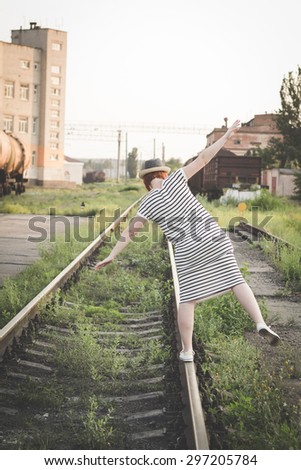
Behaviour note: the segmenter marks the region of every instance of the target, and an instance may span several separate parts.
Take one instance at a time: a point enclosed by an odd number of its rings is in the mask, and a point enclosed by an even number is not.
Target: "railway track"
[[[99,249],[103,249],[106,239],[130,214],[133,204],[96,239],[9,323],[0,332],[0,353],[2,361],[0,365],[0,448],[5,449],[178,449],[209,449],[209,444],[199,387],[200,373],[199,364],[178,362],[178,353],[181,348],[176,326],[177,305],[179,301],[177,279],[172,246],[168,242],[169,273],[164,272],[164,279],[168,277],[173,280],[173,297],[166,303],[159,301],[152,309],[150,305],[146,308],[140,291],[129,301],[125,301],[122,306],[99,300],[94,293],[92,301],[88,298],[89,307],[80,299],[90,290],[102,289],[91,266]],[[241,223],[235,234],[254,242],[254,236],[263,235],[271,239],[271,235]],[[136,269],[136,260],[132,263],[121,261],[118,267],[125,277]],[[108,271],[107,277],[113,277],[117,273]],[[147,279],[147,273],[144,269],[142,277]],[[149,282],[155,282],[150,276]],[[196,374],[197,365],[199,380]]]
[[[1,416],[0,449],[52,449],[91,448],[106,449],[208,449],[208,439],[194,363],[179,364],[178,357],[180,346],[176,328],[176,317],[178,300],[176,275],[172,247],[168,246],[175,296],[167,305],[159,301],[154,308],[146,308],[139,291],[121,306],[97,299],[97,289],[103,289],[98,283],[96,275],[89,267],[108,236],[128,217],[135,204],[133,204],[94,241],[0,331],[0,380]],[[135,270],[135,266],[121,262],[117,269],[123,270],[125,278]],[[86,297],[93,290],[93,299]]]
[[[301,248],[294,245],[281,238],[274,235],[260,227],[241,221],[235,231],[240,237],[246,239],[250,241],[258,241],[262,238],[271,241],[276,245],[280,247],[280,246],[284,246],[292,249],[301,250]]]

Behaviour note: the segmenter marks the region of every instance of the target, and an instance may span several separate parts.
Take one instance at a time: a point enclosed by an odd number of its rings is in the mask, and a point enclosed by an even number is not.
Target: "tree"
[[[301,67],[299,66],[296,74],[289,72],[287,77],[284,77],[280,91],[281,103],[281,108],[276,116],[277,127],[283,136],[283,141],[274,143],[281,165],[292,168],[301,167]]]
[[[282,84],[280,92],[281,102],[282,107],[276,117],[277,126],[285,138],[286,142],[290,145],[296,147],[301,153],[301,67],[299,66],[296,76],[293,72],[288,72],[288,77],[284,78]]]
[[[301,168],[301,68],[299,65],[298,67],[297,73],[289,72],[287,77],[284,78],[282,84],[280,92],[281,102],[282,107],[276,117],[277,126],[283,135],[284,138],[282,144],[282,156],[286,154],[291,168]],[[301,197],[301,178],[298,174],[295,179],[295,184],[297,196]]]
[[[133,148],[131,152],[128,154],[127,165],[127,170],[129,174],[130,178],[135,178],[137,177],[138,165],[138,148]]]
[[[262,160],[262,168],[288,168],[297,169],[301,167],[301,67],[298,67],[297,75],[290,71],[287,77],[284,78],[280,90],[281,106],[274,118],[278,129],[282,135],[282,139],[272,137],[267,147],[262,148],[251,149],[247,151],[246,155],[260,156]]]
[[[273,137],[266,148],[260,150],[260,155],[262,159],[262,168],[299,168],[298,156],[298,152],[297,148],[289,144],[285,139],[281,140]]]
[[[178,159],[174,158],[170,158],[169,160],[165,162],[166,165],[171,168],[171,171],[174,171],[182,166],[181,161]]]
[[[257,147],[248,149],[245,154],[246,157],[260,157],[261,159],[261,168],[264,169],[273,168],[278,166],[278,162],[276,158],[275,151],[273,147],[271,147],[271,143],[266,147],[264,148]]]

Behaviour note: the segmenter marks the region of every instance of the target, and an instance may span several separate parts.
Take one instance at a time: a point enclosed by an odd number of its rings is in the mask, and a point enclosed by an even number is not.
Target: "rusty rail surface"
[[[268,232],[264,229],[255,225],[250,224],[243,221],[240,221],[239,226],[238,224],[238,229],[251,233],[251,235],[257,236],[258,238],[258,235],[276,243],[280,245],[283,245],[289,248],[294,249],[301,250],[301,247],[294,245],[278,236],[272,234],[272,233]]]
[[[184,362],[179,364],[182,384],[186,397],[186,406],[188,409],[188,416],[187,423],[189,432],[192,434],[193,448],[197,450],[203,449],[204,450],[209,449],[209,444],[202,405],[198,382],[194,361],[185,363]],[[168,241],[168,246],[170,258],[173,280],[176,305],[175,313],[177,317],[179,301],[179,286],[172,244]],[[179,350],[181,347],[179,339]]]

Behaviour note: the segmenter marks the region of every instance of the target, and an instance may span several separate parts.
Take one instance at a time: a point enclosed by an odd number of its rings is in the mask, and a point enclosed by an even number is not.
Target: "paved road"
[[[65,236],[65,240],[68,241],[69,234],[79,222],[81,224],[88,219],[83,218],[61,217],[52,217],[51,222],[49,216],[22,215],[0,214],[0,287],[3,283],[3,281],[7,276],[12,277],[18,274],[40,258],[39,249],[50,241],[54,241],[57,236]]]

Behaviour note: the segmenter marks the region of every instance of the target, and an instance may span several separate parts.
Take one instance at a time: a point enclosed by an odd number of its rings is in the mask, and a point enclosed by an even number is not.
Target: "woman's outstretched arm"
[[[188,180],[190,178],[207,164],[217,153],[224,145],[233,134],[233,133],[237,131],[240,126],[240,121],[236,120],[228,129],[223,136],[210,146],[201,151],[195,159],[189,164],[182,168]]]
[[[129,243],[135,236],[143,227],[146,221],[146,220],[139,216],[133,218],[130,223],[122,233],[119,239],[109,255],[109,256],[95,265],[95,269],[97,270],[101,268],[114,261],[115,257],[119,255],[126,247]]]

